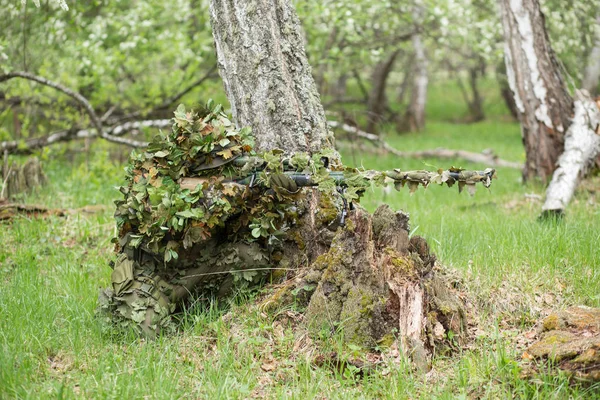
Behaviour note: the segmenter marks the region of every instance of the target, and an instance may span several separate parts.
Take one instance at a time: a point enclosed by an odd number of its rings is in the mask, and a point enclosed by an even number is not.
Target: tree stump
[[[0,193],[0,199],[7,199],[14,198],[16,195],[29,192],[34,188],[43,184],[46,182],[46,177],[42,169],[41,164],[38,159],[35,157],[27,160],[24,164],[20,166],[16,163],[12,163],[9,167],[7,160],[5,160],[2,177],[2,187]]]
[[[466,338],[467,315],[465,302],[438,273],[435,256],[430,253],[428,243],[419,236],[409,238],[409,219],[407,214],[392,211],[387,205],[382,205],[372,216],[360,207],[351,211],[347,223],[332,234],[329,246],[318,255],[312,255],[313,262],[265,301],[264,306],[270,308],[295,302],[301,307],[305,307],[304,325],[312,333],[342,329],[347,342],[367,349],[390,346],[397,339],[399,347],[421,369],[427,369],[432,355],[441,348],[463,342]],[[313,237],[314,228],[303,230],[304,236]]]

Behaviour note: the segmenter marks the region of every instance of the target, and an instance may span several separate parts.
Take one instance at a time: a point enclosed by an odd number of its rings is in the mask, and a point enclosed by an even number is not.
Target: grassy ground
[[[584,191],[579,193],[562,224],[536,222],[541,204],[533,195],[543,195],[542,186],[521,186],[519,170],[500,169],[490,192],[480,188],[473,198],[449,188],[433,187],[416,193],[373,191],[362,202],[369,210],[384,202],[410,213],[413,233],[425,236],[443,264],[455,270],[483,316],[473,344],[453,355],[436,358],[433,371],[424,376],[396,357],[385,367],[361,379],[349,373],[312,365],[305,338],[294,337],[292,330],[294,312],[287,309],[288,324],[249,305],[247,293],[225,303],[196,304],[183,315],[181,333],[149,343],[129,335],[108,335],[94,317],[98,288],[108,286],[113,235],[112,202],[120,194],[112,188],[122,182],[122,166],[110,152],[98,149],[87,163],[55,149],[44,153],[50,184],[23,201],[73,209],[93,204],[103,206],[98,213],[75,211],[67,216],[42,219],[20,218],[0,226],[0,398],[239,398],[258,397],[281,398],[557,398],[598,397],[600,387],[569,386],[566,376],[554,373],[528,380],[520,379],[519,359],[522,343],[519,339],[545,311],[573,304],[600,306],[600,250],[600,207],[594,195]],[[521,162],[524,158],[518,125],[507,121],[493,99],[488,106],[489,121],[472,125],[448,123],[448,119],[463,112],[459,103],[448,104],[443,85],[432,89],[429,114],[433,116],[423,134],[400,136],[389,134],[386,139],[397,148],[415,150],[441,146],[476,151],[491,147],[503,158]],[[416,168],[457,165],[468,168],[483,167],[458,161],[427,160],[428,167],[421,161],[400,159],[344,145],[342,149],[346,162],[370,168]],[[325,350],[348,356],[355,350],[343,344],[343,331],[323,340]]]

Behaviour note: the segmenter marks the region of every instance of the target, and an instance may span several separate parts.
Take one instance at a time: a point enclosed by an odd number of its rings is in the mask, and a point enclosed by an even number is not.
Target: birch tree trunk
[[[453,340],[462,341],[466,328],[465,304],[451,287],[435,273],[435,256],[431,255],[424,239],[417,237],[409,238],[408,215],[382,207],[372,216],[358,206],[352,210],[345,210],[341,196],[325,194],[315,190],[297,201],[298,220],[282,239],[283,252],[277,266],[287,270],[300,269],[295,277],[288,274],[286,282],[264,305],[280,304],[292,301],[306,305],[305,326],[309,331],[336,330],[343,326],[346,340],[371,349],[383,341],[393,342],[397,337],[399,347],[421,367],[426,367],[435,347],[446,344],[449,330],[455,334]],[[252,126],[258,150],[266,150],[278,147],[289,152],[304,151],[316,152],[332,144],[323,111],[302,43],[301,28],[290,0],[211,0],[210,9],[219,68],[237,125]],[[346,225],[342,227],[340,215],[348,214]]]
[[[304,48],[302,31],[298,17],[289,1],[273,0],[250,1],[240,0],[212,0],[210,4],[211,20],[219,70],[237,127],[252,126],[258,150],[282,149],[289,152],[296,151],[314,152],[332,144],[333,137],[328,129],[324,113]]]
[[[573,108],[573,101],[567,91],[560,73],[559,65],[550,44],[545,27],[545,18],[541,11],[538,0],[499,0],[505,43],[505,59],[508,81],[514,96],[522,131],[522,136],[526,154],[526,161],[523,173],[524,181],[537,177],[547,181],[555,169],[559,157],[563,151],[565,133],[569,127]]]
[[[542,216],[561,215],[573,196],[579,180],[584,176],[588,168],[600,153],[600,106],[585,94],[578,92],[574,104],[575,114],[565,138],[565,149],[558,162],[558,167],[554,173],[547,191]]]
[[[590,94],[595,95],[598,93],[598,87],[600,83],[600,13],[597,17],[596,34],[594,45],[588,59],[582,84],[582,88],[587,90]]]
[[[406,125],[410,131],[420,131],[424,129],[425,125],[425,110],[427,95],[428,80],[427,63],[427,58],[423,41],[421,34],[417,32],[412,37],[412,43],[414,51],[413,77],[413,81],[409,106],[405,117]],[[413,19],[416,26],[420,26],[423,16],[423,7],[418,1],[413,8]]]

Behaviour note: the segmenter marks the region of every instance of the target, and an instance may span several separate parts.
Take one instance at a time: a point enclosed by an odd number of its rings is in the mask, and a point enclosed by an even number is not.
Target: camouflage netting
[[[266,164],[259,174],[252,162],[238,168],[231,162],[243,155],[254,155],[249,129],[237,130],[221,110],[210,103],[200,112],[188,111],[181,105],[176,112],[172,131],[158,135],[144,152],[133,153],[127,172],[127,184],[120,189],[125,199],[116,202],[118,237],[115,241],[118,256],[111,278],[113,288],[101,291],[100,310],[111,320],[138,328],[150,336],[163,329],[172,327],[171,316],[176,307],[191,295],[197,294],[222,296],[230,292],[234,286],[246,286],[258,282],[275,269],[283,253],[283,235],[290,235],[302,211],[301,192],[289,178],[282,174],[283,153],[275,151],[261,155]],[[335,185],[328,177],[324,162],[335,159],[335,153],[314,155],[298,154],[284,162],[298,171],[310,170],[315,181],[326,190],[335,191]],[[256,181],[245,185],[234,182],[251,174]],[[343,206],[342,198],[338,196],[333,214],[336,218]]]
[[[312,332],[344,329],[348,341],[367,348],[390,345],[394,340],[420,366],[426,367],[431,356],[442,344],[447,348],[460,343],[465,337],[467,318],[464,302],[439,271],[424,239],[417,237],[409,238],[408,216],[383,206],[371,215],[355,204],[370,182],[382,185],[391,182],[398,189],[407,184],[412,192],[418,185],[459,183],[459,188],[480,182],[488,186],[494,172],[442,171],[403,171],[371,172],[342,167],[335,151],[328,149],[318,154],[287,154],[273,150],[255,157],[249,129],[237,130],[217,106],[210,104],[201,112],[186,111],[181,105],[176,112],[172,132],[159,134],[144,152],[133,153],[127,172],[127,184],[120,189],[125,197],[117,202],[118,237],[115,241],[118,255],[111,278],[113,287],[100,292],[100,310],[108,320],[136,328],[150,336],[173,327],[171,316],[177,307],[192,295],[225,296],[237,287],[255,284],[270,276],[272,281],[287,281],[264,302],[266,307],[286,307],[292,302],[306,310],[305,328]],[[300,180],[316,189],[301,189]],[[302,178],[297,181],[291,179],[290,171]]]

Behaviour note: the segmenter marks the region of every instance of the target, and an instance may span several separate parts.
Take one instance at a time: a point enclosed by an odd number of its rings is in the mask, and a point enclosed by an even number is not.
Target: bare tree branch
[[[470,162],[480,163],[485,164],[491,167],[500,166],[498,167],[523,168],[522,164],[501,159],[491,152],[476,153],[463,150],[456,150],[441,148],[431,150],[408,152],[404,152],[396,149],[383,140],[377,135],[363,131],[353,126],[335,121],[328,121],[328,125],[334,129],[338,128],[347,133],[369,141],[381,147],[386,151],[399,157],[408,158],[443,158],[447,159],[460,158]]]
[[[74,99],[82,105],[91,119],[93,125],[97,132],[97,135],[109,141],[134,147],[144,147],[147,143],[113,136],[104,130],[102,122],[95,112],[92,106],[88,100],[78,92],[74,91],[63,85],[33,74],[26,72],[16,71],[4,75],[0,75],[0,83],[15,78],[20,78],[30,80],[55,89],[62,92]]]
[[[57,143],[97,137],[96,130],[72,128],[73,129],[58,131],[43,137],[30,139],[25,141],[10,141],[0,142],[0,151],[5,151],[12,154],[27,154],[36,149],[49,146]],[[124,134],[139,131],[144,128],[165,128],[171,126],[172,121],[168,119],[162,119],[160,120],[155,120],[133,121],[118,125],[104,131],[104,133],[114,138],[113,142],[125,144],[131,147],[147,147],[147,142],[137,141],[120,137]]]
[[[133,112],[122,117],[118,118],[117,122],[127,120],[138,117],[142,115],[150,115],[155,112],[167,109],[195,88],[214,76],[217,69],[217,64],[215,63],[208,71],[207,73],[200,78],[175,95],[168,98],[148,112],[138,111]]]

